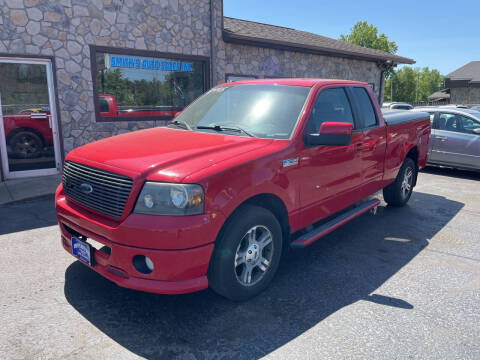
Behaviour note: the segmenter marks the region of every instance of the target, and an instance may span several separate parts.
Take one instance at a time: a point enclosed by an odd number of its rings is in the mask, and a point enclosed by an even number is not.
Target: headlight
[[[136,213],[152,215],[166,215],[171,216],[194,215],[203,213],[204,209],[204,196],[203,189],[200,185],[192,184],[179,184],[150,182],[146,182],[143,187],[141,192],[137,200],[134,212]]]

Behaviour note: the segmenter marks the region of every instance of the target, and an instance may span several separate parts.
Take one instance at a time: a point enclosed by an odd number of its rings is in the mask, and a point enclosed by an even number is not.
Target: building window
[[[92,68],[96,98],[97,121],[125,121],[142,120],[167,121],[171,119],[186,106],[207,90],[208,86],[208,59],[200,57],[178,57],[178,55],[162,54],[146,51],[92,47]]]

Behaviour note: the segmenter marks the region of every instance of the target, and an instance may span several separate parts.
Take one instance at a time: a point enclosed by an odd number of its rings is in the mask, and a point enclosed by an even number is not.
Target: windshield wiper
[[[168,125],[172,125],[171,124],[178,126],[177,127],[183,128],[187,130],[193,130],[191,126],[187,123],[183,121],[179,120],[174,120]]]
[[[229,131],[240,132],[246,134],[247,136],[257,138],[255,137],[258,137],[242,128],[237,126],[233,127],[219,125],[207,126],[201,126],[201,125],[196,127],[196,129],[205,129],[214,130],[219,132],[224,131]]]

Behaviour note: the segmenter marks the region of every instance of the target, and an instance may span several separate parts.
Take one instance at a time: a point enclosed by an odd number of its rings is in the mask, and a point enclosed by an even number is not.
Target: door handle
[[[443,141],[447,140],[447,136],[437,136],[439,135],[435,136],[435,138],[440,140]]]
[[[358,151],[367,151],[374,150],[379,142],[380,142],[380,139],[378,138],[374,139],[366,138],[367,141],[363,142],[359,142],[355,143],[356,146]]]

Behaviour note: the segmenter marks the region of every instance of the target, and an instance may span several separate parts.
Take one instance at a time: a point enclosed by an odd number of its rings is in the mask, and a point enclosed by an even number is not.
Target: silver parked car
[[[432,128],[430,140],[428,164],[441,165],[460,168],[480,170],[480,112],[469,109],[439,107],[433,108],[417,108],[412,111],[420,111],[430,113]]]

